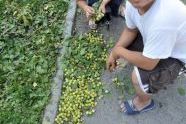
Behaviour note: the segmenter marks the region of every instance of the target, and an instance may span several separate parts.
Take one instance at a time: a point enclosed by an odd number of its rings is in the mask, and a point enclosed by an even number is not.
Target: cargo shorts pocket
[[[158,92],[158,90],[162,89],[166,89],[166,86],[171,83],[173,83],[174,79],[176,79],[177,75],[178,76],[180,69],[181,71],[182,65],[178,62],[176,61],[169,66],[165,68],[160,68],[150,73],[149,78],[149,92],[154,93]]]

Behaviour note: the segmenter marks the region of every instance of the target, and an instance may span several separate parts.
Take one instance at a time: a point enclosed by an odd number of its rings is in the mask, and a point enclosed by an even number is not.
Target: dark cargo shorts
[[[140,86],[143,91],[147,93],[156,93],[161,89],[166,89],[166,86],[171,83],[173,83],[174,79],[176,79],[181,69],[184,65],[184,63],[183,63],[177,59],[173,58],[168,58],[166,59],[161,59],[158,64],[154,69],[150,71],[146,70],[144,70],[138,67],[134,67],[135,72]],[[137,37],[135,40],[128,48],[130,50],[142,52],[143,50],[143,42],[142,38],[140,34],[139,33]]]

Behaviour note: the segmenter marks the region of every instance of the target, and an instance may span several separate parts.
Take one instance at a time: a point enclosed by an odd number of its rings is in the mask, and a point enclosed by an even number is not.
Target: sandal
[[[137,110],[135,106],[134,105],[132,100],[127,100],[129,101],[126,101],[123,103],[125,107],[125,111],[123,111],[125,114],[130,115],[134,115],[149,111],[150,110],[154,109],[156,105],[155,104],[153,100],[151,100],[151,102],[142,109],[141,110]]]
[[[97,29],[97,25],[93,20],[89,20],[88,24],[90,28],[90,29],[94,30]]]

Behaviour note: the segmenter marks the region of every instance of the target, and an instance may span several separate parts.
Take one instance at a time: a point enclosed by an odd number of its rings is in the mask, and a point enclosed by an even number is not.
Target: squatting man
[[[176,78],[180,70],[186,62],[186,6],[179,0],[128,0],[126,3],[125,17],[126,19],[126,27],[122,33],[118,41],[115,45],[111,52],[107,61],[107,68],[111,71],[117,66],[115,61],[119,58],[123,58],[134,65],[134,69],[131,75],[132,79],[132,83],[136,93],[135,97],[131,100],[124,101],[120,106],[122,111],[127,114],[130,115],[138,114],[142,112],[150,110],[155,108],[155,103],[151,98],[152,94],[156,93],[161,89],[163,89]]]

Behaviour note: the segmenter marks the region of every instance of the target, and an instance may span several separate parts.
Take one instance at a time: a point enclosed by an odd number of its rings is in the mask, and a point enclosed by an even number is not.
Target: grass
[[[52,81],[52,78],[55,73],[55,63],[57,55],[57,46],[60,45],[63,38],[62,36],[64,23],[64,19],[66,11],[67,11],[68,3],[66,0],[44,0],[40,1],[36,0],[0,0],[0,76],[0,124],[37,124],[41,122],[42,114],[44,108],[49,98],[50,94],[50,85]]]

